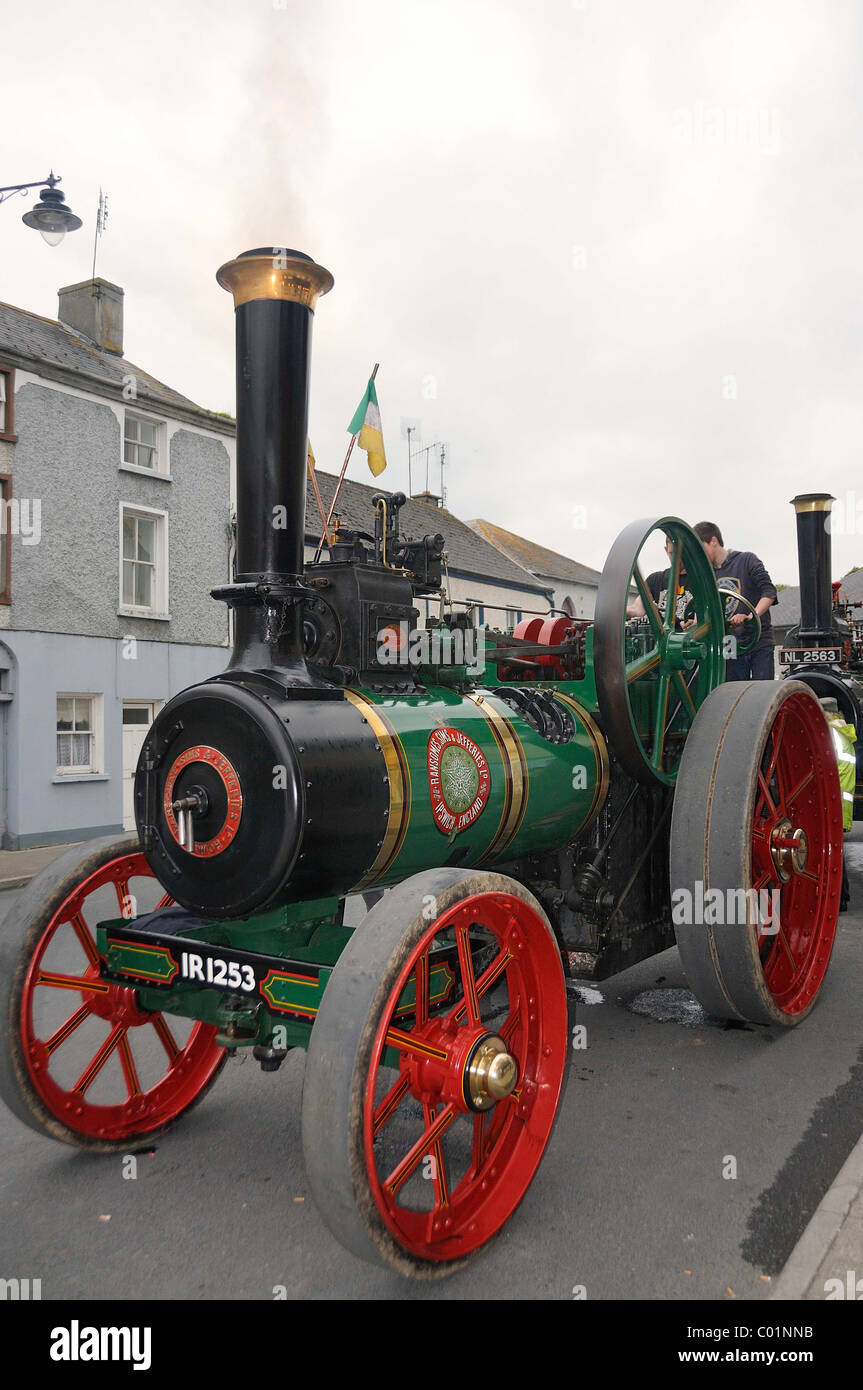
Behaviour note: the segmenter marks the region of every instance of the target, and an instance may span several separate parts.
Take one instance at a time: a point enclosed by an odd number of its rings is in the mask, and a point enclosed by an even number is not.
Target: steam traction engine
[[[524,1195],[550,1137],[569,1055],[565,969],[599,980],[677,942],[693,989],[712,1014],[787,1028],[809,1013],[828,967],[839,902],[842,836],[836,764],[818,698],[799,681],[723,685],[723,611],[711,568],[693,531],[673,516],[633,523],[615,541],[603,573],[594,623],[534,618],[511,634],[485,633],[479,652],[463,652],[464,620],[445,605],[416,644],[417,595],[440,594],[442,537],[402,537],[398,496],[376,498],[373,531],[341,533],[327,560],[302,563],[311,320],[317,298],[333,286],[330,274],[300,252],[275,262],[269,251],[251,251],[222,267],[217,278],[235,296],[237,349],[238,539],[235,582],[213,594],[232,609],[233,655],[224,673],[178,694],[159,712],[142,749],[135,785],[137,835],[75,847],[32,882],[5,926],[0,991],[8,1043],[0,1060],[0,1092],[21,1121],[52,1137],[101,1152],[141,1147],[180,1118],[213,1085],[228,1050],[250,1048],[265,1070],[276,1070],[290,1048],[306,1048],[302,1124],[307,1177],[326,1224],[351,1252],[425,1278],[449,1272],[498,1231]],[[638,561],[645,544],[662,532],[674,538],[670,593],[685,566],[695,621],[683,631],[655,606]],[[345,897],[385,890],[355,930],[344,924]],[[633,585],[647,616],[626,620]]]
[[[821,700],[835,700],[838,713],[856,734],[856,785],[854,789],[853,819],[863,819],[863,610],[863,605],[840,598],[841,581],[831,583],[831,563],[832,537],[830,522],[833,497],[830,493],[797,495],[792,501],[796,516],[800,594],[800,623],[788,632],[785,646],[779,649],[779,661],[788,677],[806,683]]]

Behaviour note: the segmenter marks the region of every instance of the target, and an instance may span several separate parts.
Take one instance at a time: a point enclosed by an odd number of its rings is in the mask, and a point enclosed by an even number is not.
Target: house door
[[[144,740],[155,715],[158,703],[153,701],[124,701],[122,713],[123,763],[123,829],[135,830],[134,804],[133,797],[135,773],[138,759]]]

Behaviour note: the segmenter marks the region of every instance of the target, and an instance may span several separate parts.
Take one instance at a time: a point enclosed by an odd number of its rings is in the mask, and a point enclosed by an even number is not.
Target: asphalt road
[[[37,1136],[0,1109],[0,1276],[42,1278],[42,1298],[270,1299],[281,1284],[290,1298],[447,1299],[503,1297],[567,1300],[582,1286],[588,1299],[762,1298],[863,1129],[863,834],[859,825],[849,846],[854,910],[842,915],[834,957],[817,1009],[802,1027],[786,1034],[709,1024],[693,1006],[675,950],[597,986],[602,1002],[575,1001],[572,1021],[587,1025],[588,1049],[571,1052],[568,1088],[550,1148],[529,1193],[501,1236],[462,1273],[437,1284],[413,1284],[355,1260],[334,1241],[315,1210],[303,1169],[299,1125],[304,1053],[292,1053],[279,1073],[265,1076],[250,1057],[229,1063],[208,1099],[150,1153],[139,1156],[137,1179],[124,1181],[120,1157],[90,1157]],[[14,900],[2,894],[0,913]]]

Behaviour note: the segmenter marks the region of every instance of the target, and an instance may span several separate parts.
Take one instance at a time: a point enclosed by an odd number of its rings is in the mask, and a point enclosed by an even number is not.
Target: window
[[[16,438],[14,434],[14,373],[12,369],[0,366],[0,438],[15,442]]]
[[[101,772],[101,697],[93,694],[64,694],[57,695],[56,739],[57,776],[97,774]]]
[[[130,615],[168,617],[167,534],[167,514],[150,509],[121,505],[121,550],[120,611]]]
[[[161,427],[158,421],[130,414],[125,414],[123,460],[125,465],[156,472],[163,471],[160,467],[160,451],[159,447]]]
[[[11,600],[10,594],[11,580],[11,549],[8,536],[9,530],[9,503],[11,499],[11,479],[9,475],[0,474],[0,604],[9,604]]]
[[[139,725],[149,728],[154,718],[152,704],[132,705],[124,703],[122,714],[122,724],[126,726]]]

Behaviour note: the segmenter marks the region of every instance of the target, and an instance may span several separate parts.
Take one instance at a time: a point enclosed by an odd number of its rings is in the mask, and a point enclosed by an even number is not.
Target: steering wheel
[[[719,579],[717,586],[724,601],[724,610],[727,635],[734,635],[737,643],[736,656],[742,656],[753,650],[760,640],[762,632],[761,618],[756,610],[756,606],[741,593]],[[737,637],[730,627],[729,621],[738,611],[741,605],[748,609],[744,625],[747,629],[747,635],[742,639]]]

